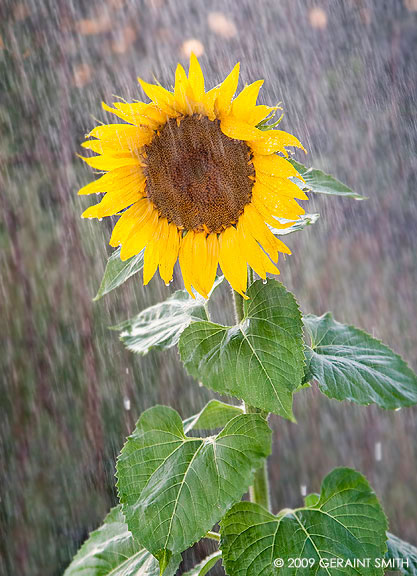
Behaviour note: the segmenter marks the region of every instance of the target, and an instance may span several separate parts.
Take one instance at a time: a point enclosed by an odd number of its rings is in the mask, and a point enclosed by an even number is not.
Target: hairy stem
[[[235,291],[233,291],[235,315],[237,323],[239,323],[243,320],[244,316],[244,300],[242,296],[238,293]]]
[[[270,496],[267,461],[265,460],[264,465],[255,472],[253,485],[249,489],[250,501],[258,504],[270,511]],[[261,410],[251,406],[245,403],[245,413],[258,413],[267,418],[268,414]]]
[[[268,510],[270,510],[270,503],[269,486],[267,462],[265,461],[264,465],[255,472],[253,485],[250,487],[249,492],[250,500],[262,506]],[[236,320],[239,324],[244,319],[244,300],[242,296],[233,290],[234,305]],[[261,410],[246,404],[245,405],[245,413],[259,413],[266,418],[269,417],[267,413]],[[253,283],[253,273],[249,268],[249,284]]]

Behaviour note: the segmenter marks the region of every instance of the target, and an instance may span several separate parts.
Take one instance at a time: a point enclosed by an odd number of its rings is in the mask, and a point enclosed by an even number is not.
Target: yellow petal
[[[277,176],[281,178],[296,177],[302,179],[298,172],[290,162],[284,158],[275,154],[265,155],[253,154],[253,163],[256,170],[272,176]]]
[[[202,103],[203,111],[211,121],[215,120],[216,116],[214,109],[215,101],[216,100],[219,88],[215,87],[206,93],[205,94],[202,99]]]
[[[219,263],[223,273],[233,289],[247,299],[244,293],[247,286],[247,267],[246,262],[242,255],[240,250],[239,239],[237,231],[233,226],[229,226],[225,231],[220,234],[219,241],[220,248],[219,253]]]
[[[128,209],[122,214],[114,227],[110,241],[111,246],[116,247],[120,245],[129,235],[135,225],[142,222],[142,220],[154,210],[153,206],[147,198],[143,198],[130,208]]]
[[[120,124],[113,124],[98,126],[91,131],[88,136],[97,138],[116,147],[133,151],[138,149],[143,146],[150,143],[154,135],[154,131],[147,127],[140,127],[122,123]]]
[[[143,280],[143,285],[147,285],[154,275],[158,267],[159,246],[158,246],[157,242],[151,241],[146,246],[144,254]]]
[[[291,254],[291,252],[287,246],[277,238],[274,236],[265,223],[264,220],[253,204],[249,204],[245,207],[244,214],[239,218],[243,220],[246,229],[263,248],[271,258],[276,263],[278,259],[278,252],[282,252],[287,254]]]
[[[252,195],[252,203],[262,217],[265,222],[274,227],[282,227],[278,219],[297,220],[304,211],[292,200],[286,200],[282,201],[270,200],[266,197],[261,198],[257,195]]]
[[[246,122],[252,125],[256,125],[263,120],[270,114],[275,110],[280,109],[280,107],[272,107],[264,105],[256,106],[249,111],[246,118]]]
[[[156,231],[158,222],[158,212],[152,207],[151,211],[147,211],[140,221],[135,222],[126,239],[122,243],[120,255],[121,260],[126,260],[139,253],[152,239]]]
[[[237,227],[242,254],[249,265],[261,278],[265,279],[267,273],[270,273],[278,275],[280,272],[268,257],[247,229],[245,225],[245,219],[240,219]]]
[[[204,93],[204,77],[199,63],[194,53],[191,53],[189,71],[188,78],[194,100],[198,102],[202,100]]]
[[[261,212],[265,220],[267,215],[277,218],[296,219],[301,215],[305,213],[304,209],[291,197],[281,194],[277,191],[263,185],[258,182],[252,187],[252,202],[258,209],[260,201],[266,210]]]
[[[117,110],[131,118],[132,123],[136,124],[149,126],[151,129],[156,130],[166,123],[169,117],[166,113],[161,110],[153,103],[149,103],[137,102],[133,103],[115,102],[114,105]]]
[[[224,134],[230,138],[234,139],[243,140],[254,140],[258,138],[263,138],[263,132],[245,123],[238,120],[232,116],[223,116],[221,120],[221,129]]]
[[[281,197],[287,197],[296,198],[302,200],[308,200],[307,195],[301,190],[299,186],[287,178],[283,178],[269,175],[261,172],[256,172],[256,180],[260,185],[265,186],[274,191]]]
[[[206,281],[205,274],[207,270],[208,259],[208,255],[206,238],[207,236],[205,232],[193,232],[192,247],[192,256],[191,267],[192,271],[191,276],[191,283],[198,293],[205,298],[208,298],[208,290],[205,289]]]
[[[204,232],[195,232],[193,238],[192,275],[191,282],[197,292],[207,299],[208,295],[213,286],[215,280],[219,257],[219,244],[217,234],[212,234],[208,235]]]
[[[118,141],[104,141],[92,139],[81,144],[82,147],[96,153],[116,157],[126,157],[128,154],[132,157],[137,157],[137,150],[132,150],[123,145]]]
[[[82,160],[86,162],[89,166],[97,170],[102,171],[110,171],[114,169],[126,166],[136,166],[140,167],[142,165],[138,158],[134,158],[129,153],[129,155],[118,157],[103,155],[89,157],[85,157],[78,155]]]
[[[305,152],[307,152],[296,137],[286,132],[278,130],[270,130],[263,133],[265,138],[250,143],[253,153],[258,154],[267,155],[279,151],[288,157],[288,154],[284,147],[288,146],[292,146],[300,148]]]
[[[82,215],[83,218],[101,218],[113,215],[130,206],[142,198],[145,187],[145,178],[143,178],[139,189],[136,183],[131,183],[127,186],[110,192],[106,194],[99,204],[89,207]]]
[[[206,238],[207,248],[207,263],[206,267],[204,271],[204,287],[206,292],[209,293],[211,290],[215,281],[219,259],[219,252],[220,248],[217,234],[211,234]]]
[[[193,261],[193,248],[194,232],[190,230],[181,240],[179,251],[179,261],[183,278],[185,288],[190,295],[195,299],[195,296],[192,290],[192,283]]]
[[[176,104],[176,100],[174,94],[162,87],[157,85],[153,85],[146,82],[138,78],[139,83],[147,96],[164,112],[171,117],[176,117],[180,114],[177,110]]]
[[[131,184],[136,182],[139,189],[140,188],[144,175],[139,166],[123,166],[110,171],[98,179],[81,188],[78,193],[80,195],[86,195],[94,193],[105,193]]]
[[[239,71],[240,65],[238,62],[230,74],[226,78],[223,82],[218,88],[218,91],[214,107],[217,116],[221,117],[229,113],[231,106],[231,102],[237,88],[239,76]]]
[[[189,82],[184,69],[179,63],[176,69],[175,78],[175,82],[174,93],[176,104],[176,109],[180,111],[183,114],[189,114],[192,112],[192,108],[189,96]]]
[[[102,108],[107,111],[113,114],[129,123],[139,127],[146,127],[154,130],[158,128],[167,121],[163,119],[158,122],[144,113],[148,110],[149,104],[139,103],[115,103],[115,108],[110,107],[106,103],[102,102]]]
[[[242,121],[247,123],[247,118],[251,110],[255,107],[260,88],[263,84],[264,80],[259,80],[249,85],[246,85],[240,93],[233,101],[231,110],[231,114]]]
[[[173,276],[173,269],[178,257],[180,242],[180,234],[176,225],[171,222],[168,226],[167,238],[161,248],[160,256],[159,271],[161,277],[166,284],[169,284]]]
[[[159,218],[156,229],[152,238],[146,247],[144,255],[143,284],[147,285],[156,272],[159,263],[162,244],[166,238],[168,233],[168,222],[166,218]]]

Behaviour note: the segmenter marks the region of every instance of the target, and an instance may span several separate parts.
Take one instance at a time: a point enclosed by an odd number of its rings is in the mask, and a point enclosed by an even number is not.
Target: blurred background
[[[212,395],[185,374],[175,351],[138,357],[126,351],[109,327],[162,298],[181,285],[179,278],[168,288],[156,277],[145,290],[136,276],[121,288],[93,304],[109,252],[108,241],[113,222],[84,221],[79,218],[89,199],[77,197],[77,189],[92,179],[92,173],[76,156],[85,133],[99,121],[110,121],[101,108],[101,100],[111,102],[113,93],[128,99],[142,99],[136,76],[171,86],[177,61],[187,64],[191,49],[199,57],[210,87],[220,82],[240,59],[243,84],[265,77],[261,100],[272,105],[282,100],[286,113],[281,127],[297,135],[309,151],[307,163],[331,172],[370,200],[364,202],[314,196],[306,210],[322,214],[317,224],[287,238],[294,255],[281,264],[281,279],[296,295],[303,311],[319,314],[331,309],[340,321],[355,324],[385,341],[417,370],[417,307],[416,96],[417,0],[89,0],[0,0],[0,121],[1,255],[0,298],[1,323],[0,458],[0,575],[60,576],[87,533],[98,526],[115,499],[114,476],[115,458],[141,412],[155,403],[171,404],[185,417],[199,410]],[[296,425],[273,416],[274,452],[270,459],[273,510],[300,504],[302,491],[318,491],[322,477],[335,465],[351,465],[366,474],[382,501],[393,532],[417,545],[417,409],[390,413],[327,400],[314,387],[295,398]],[[214,317],[232,320],[227,288],[222,286],[214,304]],[[184,555],[183,571],[212,548],[205,542]]]

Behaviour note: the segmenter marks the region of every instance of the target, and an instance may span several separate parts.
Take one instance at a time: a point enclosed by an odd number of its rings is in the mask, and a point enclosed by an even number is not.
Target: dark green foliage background
[[[284,101],[286,115],[281,127],[296,133],[309,150],[308,163],[326,169],[369,198],[366,203],[322,197],[309,202],[308,212],[321,211],[319,223],[287,239],[294,255],[281,263],[281,280],[296,294],[303,311],[320,314],[332,308],[338,320],[364,328],[390,345],[417,368],[417,328],[414,319],[417,306],[416,189],[416,133],[412,121],[416,113],[416,70],[412,55],[417,45],[417,13],[406,8],[413,2],[368,0],[293,0],[248,2],[176,0],[37,2],[4,0],[0,5],[0,126],[1,252],[0,311],[2,322],[0,413],[0,574],[58,576],[89,531],[99,525],[115,499],[113,474],[116,456],[142,410],[157,402],[174,406],[185,417],[199,410],[211,394],[190,381],[173,351],[141,358],[130,354],[107,327],[168,295],[180,282],[169,288],[154,279],[146,290],[135,278],[118,291],[92,304],[106,262],[111,222],[82,221],[79,216],[88,201],[75,193],[92,176],[76,157],[80,140],[94,124],[90,114],[105,120],[99,103],[113,94],[140,99],[136,75],[170,84],[185,39],[198,38],[206,49],[202,62],[210,86],[222,79],[236,60],[242,60],[243,82],[265,77],[264,102]],[[270,462],[273,508],[300,505],[300,484],[318,492],[322,478],[335,465],[352,466],[365,473],[385,507],[392,532],[416,545],[417,411],[411,408],[394,413],[328,401],[313,388],[296,397],[295,410],[298,426],[273,417],[275,447]],[[208,27],[208,13],[220,10],[234,21],[238,35],[229,39],[220,38]],[[222,285],[215,297],[214,321],[232,321],[227,287]],[[308,10],[318,5],[328,14],[326,29],[312,29]],[[101,22],[101,33],[87,35],[83,18]],[[382,442],[382,462],[374,461],[375,442]],[[208,543],[195,552],[195,556],[213,550]],[[123,399],[130,398],[131,410],[125,410]]]

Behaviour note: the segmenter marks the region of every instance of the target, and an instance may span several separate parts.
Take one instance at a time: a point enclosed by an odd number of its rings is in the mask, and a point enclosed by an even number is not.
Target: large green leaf
[[[291,163],[305,180],[305,185],[302,185],[303,190],[310,191],[314,193],[318,193],[330,195],[334,195],[352,198],[358,200],[363,200],[367,198],[355,192],[354,191],[334,177],[318,169],[308,168],[302,164],[290,158]]]
[[[124,322],[114,328],[121,331],[120,338],[128,349],[139,354],[145,354],[153,348],[169,348],[176,345],[183,330],[188,326],[192,319],[208,319],[204,306],[204,301],[202,297],[191,298],[186,291],[181,290],[176,292],[164,302],[159,303],[144,310],[133,318]]]
[[[119,506],[110,511],[101,527],[92,533],[82,546],[65,572],[63,576],[159,576],[159,565],[157,561],[150,553],[135,542],[127,527]],[[181,555],[175,555],[171,559],[165,571],[165,576],[174,576],[181,561]]]
[[[389,564],[385,567],[390,570],[395,570],[406,576],[417,576],[417,548],[410,544],[400,539],[392,534],[388,533],[388,542],[387,540],[388,549],[386,556],[386,560]]]
[[[201,562],[190,570],[186,572],[183,576],[205,576],[215,565],[221,558],[221,553],[222,552],[218,551],[208,556]]]
[[[244,412],[243,407],[228,404],[215,399],[208,402],[199,413],[188,418],[183,422],[185,434],[191,429],[196,430],[214,430],[223,427],[234,417]]]
[[[303,321],[311,337],[311,347],[306,350],[310,373],[317,379],[321,391],[329,397],[339,400],[349,400],[364,405],[374,403],[386,409],[393,409],[417,403],[417,377],[400,356],[379,341],[363,331],[351,326],[344,325],[334,320],[332,314],[328,313],[319,317],[311,315],[305,316]]]
[[[192,320],[207,320],[207,314],[205,306],[207,301],[198,294],[194,299],[185,291],[179,289],[166,300],[142,311],[136,316],[113,328],[121,331],[120,338],[129,350],[139,354],[145,354],[153,348],[164,349],[171,348],[177,344],[183,330],[189,325]],[[216,279],[210,294],[220,285],[224,277],[222,276]]]
[[[232,395],[244,400],[251,405],[269,412],[273,412],[292,420],[292,393],[300,386],[304,373],[304,360],[301,316],[295,298],[279,282],[269,279],[265,285],[260,279],[250,286],[247,293],[249,298],[244,305],[244,318],[240,325],[229,327],[209,322],[193,322],[181,335],[179,345],[181,358],[190,374],[202,381],[205,385],[222,394]]]
[[[122,284],[128,279],[142,269],[144,264],[144,251],[142,251],[137,255],[125,261],[120,260],[120,248],[117,248],[111,255],[108,260],[102,281],[97,294],[94,299],[95,301],[99,299]]]
[[[270,576],[278,574],[282,576],[347,575],[358,575],[375,576],[383,574],[383,570],[374,567],[373,561],[384,557],[386,550],[386,520],[380,504],[365,478],[356,471],[346,468],[340,468],[332,471],[323,481],[320,498],[309,498],[309,505],[298,509],[284,509],[276,517],[257,504],[242,502],[235,505],[220,523],[223,563],[229,576]],[[346,565],[347,560],[368,559],[372,565],[368,568],[352,568]],[[309,560],[306,566],[291,566],[291,558]],[[344,565],[338,568],[324,566],[327,562],[339,560]]]
[[[143,412],[132,435],[128,439],[117,461],[118,493],[129,529],[137,540],[159,559],[181,552],[203,537],[234,503],[240,499],[251,483],[254,472],[270,452],[271,432],[265,419],[258,414],[242,414],[232,419],[218,435],[204,438],[187,437],[184,433],[182,421],[178,413],[169,407],[157,406]]]

